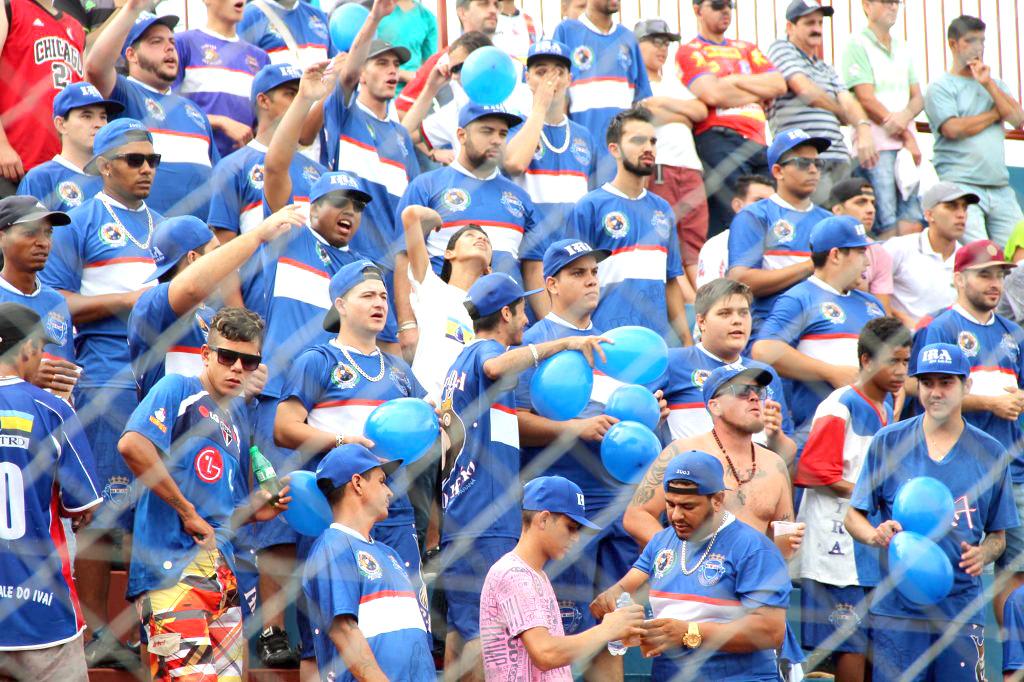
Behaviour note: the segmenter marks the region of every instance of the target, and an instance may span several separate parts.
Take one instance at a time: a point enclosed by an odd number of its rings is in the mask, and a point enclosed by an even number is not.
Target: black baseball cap
[[[634,27],[634,36],[638,42],[648,37],[662,36],[666,37],[671,41],[680,41],[681,37],[679,33],[672,31],[666,21],[657,17],[656,19],[648,19],[639,21]]]
[[[26,339],[34,337],[42,339],[45,343],[59,345],[59,342],[52,338],[41,323],[41,318],[35,311],[21,304],[10,302],[0,303],[0,352],[6,352]]]
[[[821,11],[825,17],[831,17],[834,13],[834,7],[821,4],[820,0],[793,0],[787,8],[786,15],[786,21],[795,22],[800,18],[814,12]]]
[[[70,224],[70,218],[66,213],[58,211],[52,211],[48,209],[35,197],[26,195],[17,195],[0,199],[0,231],[16,224],[33,222],[38,220],[47,219],[54,226],[61,226]]]
[[[842,204],[851,199],[869,192],[873,195],[873,188],[870,182],[863,178],[855,177],[851,177],[836,183],[833,187],[830,194],[829,205],[834,206]]]

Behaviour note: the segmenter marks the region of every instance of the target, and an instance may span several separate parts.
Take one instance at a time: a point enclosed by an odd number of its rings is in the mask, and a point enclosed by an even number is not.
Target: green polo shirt
[[[874,86],[876,98],[890,111],[899,111],[905,109],[910,98],[910,86],[917,84],[918,80],[913,65],[913,57],[903,41],[892,36],[890,49],[886,49],[871,30],[867,27],[852,36],[842,56],[842,77],[848,88],[852,89],[858,85],[869,84]],[[878,150],[901,149],[902,142],[886,135],[880,126],[872,125]]]

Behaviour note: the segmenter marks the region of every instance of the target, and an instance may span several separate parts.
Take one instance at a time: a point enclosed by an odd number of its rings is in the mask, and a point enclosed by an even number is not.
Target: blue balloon
[[[632,384],[627,384],[616,389],[611,395],[606,404],[605,413],[621,421],[634,421],[642,424],[653,431],[660,420],[660,408],[657,400],[651,392],[643,386]]]
[[[306,536],[317,537],[330,525],[333,519],[331,510],[326,498],[316,485],[315,475],[312,471],[300,470],[289,474],[290,495],[292,499],[283,515],[288,524],[296,531]]]
[[[601,343],[607,359],[604,363],[595,355],[595,366],[603,373],[625,383],[636,384],[649,384],[663,375],[668,366],[667,345],[662,337],[652,330],[638,326],[622,326],[601,335],[610,340],[615,344]]]
[[[427,453],[440,434],[438,417],[432,406],[424,400],[417,398],[399,398],[387,401],[373,410],[364,425],[364,435],[374,442],[373,454],[388,460],[402,458],[404,466],[412,463]]]
[[[543,361],[533,375],[530,385],[530,393],[532,404],[538,414],[552,420],[563,421],[576,418],[588,404],[593,386],[593,371],[580,351],[561,351]]]
[[[517,70],[510,56],[496,46],[485,46],[475,50],[465,59],[461,72],[461,85],[471,100],[482,105],[499,105],[513,93],[518,75]]]
[[[888,549],[889,571],[894,580],[896,591],[909,601],[919,605],[929,605],[936,604],[948,595],[953,585],[953,567],[948,557],[936,543],[924,536],[910,531],[898,532],[892,539]]]
[[[369,15],[369,10],[356,2],[349,2],[338,7],[332,14],[329,21],[329,28],[331,43],[338,51],[347,52],[350,48],[355,38]]]
[[[650,465],[661,452],[661,443],[651,430],[640,423],[633,421],[619,421],[608,430],[601,443],[601,459],[608,472],[621,483],[634,484],[639,482]]]
[[[893,506],[893,518],[900,523],[904,531],[910,531],[934,539],[939,539],[950,530],[954,517],[954,500],[947,486],[935,478],[923,476],[912,478],[904,483],[896,493]]]

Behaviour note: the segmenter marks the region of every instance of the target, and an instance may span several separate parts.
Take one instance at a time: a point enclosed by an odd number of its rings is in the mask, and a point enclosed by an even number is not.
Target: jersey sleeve
[[[877,434],[872,440],[868,448],[861,471],[852,493],[850,503],[851,507],[870,514],[880,509],[881,505],[882,485],[884,481],[884,473],[881,469],[882,463],[882,453],[887,444]]]
[[[809,436],[798,462],[794,485],[801,487],[814,487],[830,485],[842,480],[844,448],[849,417],[849,410],[838,401],[829,399],[818,407],[813,420]]]
[[[178,57],[179,67],[175,79],[171,85],[172,90],[177,93],[183,82],[187,66],[191,64],[191,46],[190,41],[187,37],[179,36],[175,43],[175,47]]]
[[[59,444],[59,456],[57,462],[57,479],[60,486],[61,505],[65,511],[73,513],[83,511],[100,503],[102,499],[95,483],[98,479],[95,459],[81,423],[71,407],[59,399],[54,399],[51,409],[59,417],[60,425],[52,434]]]
[[[1017,508],[1015,502],[1007,463],[1010,459],[1004,455],[1000,460],[1001,474],[991,489],[991,496],[984,528],[986,533],[990,532],[1015,528],[1021,525]]]
[[[490,597],[496,600],[504,624],[510,637],[516,637],[528,630],[538,627],[547,627],[548,621],[544,606],[545,602],[537,591],[538,579],[526,569],[514,566],[505,572],[500,581],[491,586],[495,593]]]
[[[653,94],[647,70],[638,44],[634,41],[631,47],[632,59],[633,81],[635,85],[634,96],[634,103],[638,103],[653,96]]]
[[[326,627],[335,617],[346,615],[357,616],[361,594],[359,574],[354,553],[347,541],[320,547],[321,551],[312,555],[307,563],[304,581],[315,583],[316,605],[322,620],[321,625]]]
[[[1004,604],[1003,613],[1003,624],[1007,634],[1003,639],[1003,663],[1002,668],[1005,673],[1024,669],[1024,587],[1018,587]]]
[[[798,297],[787,292],[776,299],[771,311],[766,318],[758,334],[757,340],[778,340],[795,346],[806,326],[807,303]]]
[[[791,78],[798,75],[807,75],[805,64],[805,60],[801,59],[796,47],[789,40],[777,40],[768,49],[767,56],[787,81]]]
[[[174,419],[177,417],[182,395],[182,381],[186,379],[179,375],[167,375],[156,383],[133,412],[123,432],[135,432],[147,439],[162,453],[170,453]]]
[[[403,225],[401,218],[401,214],[404,209],[411,205],[417,205],[430,207],[430,197],[425,180],[429,176],[425,175],[421,175],[411,181],[403,194],[400,198],[396,210],[396,225]],[[404,242],[401,246],[401,250],[404,251]]]
[[[82,261],[81,245],[79,237],[80,230],[76,227],[74,217],[71,225],[57,227],[53,230],[51,250],[43,270],[38,274],[41,282],[55,289],[78,293],[81,289]]]
[[[674,218],[670,218],[673,222],[668,233],[668,253],[667,270],[666,275],[669,280],[686,275],[683,266],[678,231],[675,229]],[[670,206],[669,207],[668,216],[674,216]]]
[[[710,64],[704,56],[701,50],[691,44],[687,44],[679,47],[676,53],[676,62],[682,76],[683,84],[689,88],[696,79],[702,76],[713,74],[710,67]]]
[[[661,534],[656,534],[646,545],[635,562],[632,567],[648,575],[652,574],[652,568],[655,554],[658,548],[656,544]]]
[[[36,172],[34,168],[28,172],[22,179],[17,188],[16,195],[27,196],[31,196],[37,199],[49,210],[59,210],[60,206],[60,199],[56,192],[53,192],[53,187],[46,187],[41,180],[43,174]]]
[[[742,565],[737,567],[736,592],[742,605],[749,610],[764,606],[784,609],[788,607],[790,594],[792,588],[787,568],[780,552],[773,545],[748,553],[742,561]]]
[[[293,398],[299,401],[307,410],[311,410],[324,392],[323,378],[328,376],[323,354],[317,350],[311,349],[302,353],[295,362],[291,363],[282,389],[281,396],[282,401]]]
[[[531,260],[542,261],[546,248],[554,240],[554,235],[541,233],[537,228],[537,210],[529,196],[524,192],[520,195],[524,208],[524,247],[520,255],[520,260]]]
[[[944,123],[959,115],[955,94],[946,87],[947,80],[939,80],[928,87],[924,99],[925,111],[931,130],[941,135],[941,128]]]
[[[339,162],[338,155],[338,141],[341,129],[345,122],[356,94],[355,89],[348,95],[350,100],[346,101],[344,90],[340,87],[336,87],[324,101],[323,110],[324,120],[323,127],[327,141],[325,152],[328,162],[327,166],[332,170],[336,169]]]
[[[842,77],[848,88],[853,89],[856,85],[869,84],[873,85],[875,81],[873,71],[867,54],[863,46],[853,41],[847,45],[842,57]]]
[[[760,74],[772,72],[777,70],[773,64],[756,45],[750,44],[747,56],[753,74]]]
[[[237,167],[224,158],[213,169],[211,180],[212,185],[215,189],[211,197],[208,218],[208,223],[211,228],[228,230],[236,234],[240,233],[241,199],[239,180],[242,176]]]
[[[593,231],[592,203],[588,202],[580,202],[573,207],[567,218],[565,229],[566,232],[563,238],[572,238],[580,240],[592,246],[595,246]]]
[[[760,268],[763,262],[764,254],[764,247],[765,227],[757,215],[749,209],[745,209],[736,214],[731,223],[728,240],[728,259],[727,272],[734,267]]]

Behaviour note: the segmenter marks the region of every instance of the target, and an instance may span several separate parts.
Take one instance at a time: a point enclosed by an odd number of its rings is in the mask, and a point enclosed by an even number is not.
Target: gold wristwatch
[[[702,644],[702,636],[696,622],[689,622],[687,631],[682,638],[682,645],[690,649],[696,649]]]

